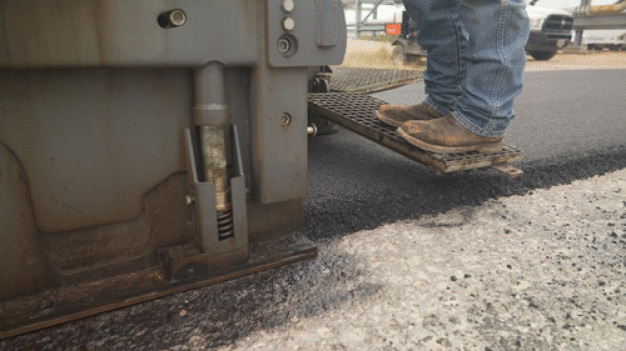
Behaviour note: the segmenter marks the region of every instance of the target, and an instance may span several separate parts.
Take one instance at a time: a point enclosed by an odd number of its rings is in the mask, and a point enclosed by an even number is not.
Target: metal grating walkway
[[[345,67],[333,67],[333,73],[330,82],[330,90],[334,91],[358,93],[370,93],[393,88],[408,84],[422,79],[422,72],[413,70],[380,69]]]
[[[313,112],[322,116],[404,156],[424,164],[439,172],[448,173],[488,167],[499,167],[503,165],[521,160],[523,153],[517,148],[510,146],[505,146],[501,152],[494,154],[484,154],[476,152],[448,155],[432,153],[417,148],[410,144],[396,133],[396,128],[388,126],[377,119],[374,113],[378,108],[386,102],[367,95],[339,92],[309,94],[309,109]],[[506,170],[508,176],[519,176],[518,170]]]

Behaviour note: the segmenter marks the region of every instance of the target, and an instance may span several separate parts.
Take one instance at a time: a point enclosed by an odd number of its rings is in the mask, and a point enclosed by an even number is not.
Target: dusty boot
[[[407,121],[414,120],[418,120],[422,121],[437,118],[443,116],[424,102],[420,103],[422,104],[408,106],[396,105],[382,105],[376,112],[377,118],[386,124],[396,127],[398,127]]]
[[[402,124],[398,129],[398,133],[410,143],[424,150],[437,153],[448,154],[476,151],[484,153],[496,153],[502,150],[503,144],[503,138],[486,137],[475,134],[459,124],[451,114],[449,114],[443,117],[427,121],[408,121]]]

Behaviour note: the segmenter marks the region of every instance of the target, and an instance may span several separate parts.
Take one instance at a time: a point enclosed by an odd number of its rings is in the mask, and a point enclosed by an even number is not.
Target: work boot
[[[402,124],[398,129],[398,133],[410,143],[423,150],[444,154],[450,154],[477,151],[483,153],[496,153],[502,150],[503,144],[503,138],[497,138],[480,136],[461,126],[451,114],[439,118],[426,121],[408,121]]]
[[[396,127],[398,127],[407,121],[415,120],[425,121],[443,116],[423,101],[421,104],[408,106],[398,105],[382,105],[376,112],[377,118],[384,123]]]

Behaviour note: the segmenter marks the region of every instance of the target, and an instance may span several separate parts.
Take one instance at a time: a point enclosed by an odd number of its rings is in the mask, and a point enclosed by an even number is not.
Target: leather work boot
[[[425,121],[443,116],[440,114],[424,102],[420,103],[422,104],[408,106],[398,105],[383,105],[375,112],[378,119],[386,124],[396,127],[398,127],[407,121],[415,120]]]
[[[461,126],[451,114],[439,118],[427,121],[408,121],[402,124],[397,130],[400,135],[413,145],[421,149],[437,153],[446,154],[460,153],[472,151],[476,151],[484,153],[496,153],[502,150],[503,144],[503,138],[497,138],[480,136]]]

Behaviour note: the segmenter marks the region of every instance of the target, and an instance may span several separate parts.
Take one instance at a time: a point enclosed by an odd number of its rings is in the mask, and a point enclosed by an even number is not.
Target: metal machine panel
[[[253,88],[255,104],[253,108],[256,112],[256,116],[251,121],[253,133],[251,137],[251,142],[253,155],[252,159],[253,187],[255,197],[265,204],[302,198],[306,195],[307,181],[307,138],[306,129],[308,116],[307,111],[307,91],[296,89],[287,91],[272,89],[268,83],[274,86],[288,86],[290,82],[306,80],[308,75],[307,70],[295,69],[272,70],[267,67],[259,67],[255,73],[255,80],[258,84]],[[280,100],[280,104],[273,103]]]
[[[270,66],[277,67],[313,66],[340,64],[344,56],[347,40],[345,34],[345,18],[343,14],[343,6],[341,0],[268,0],[267,5],[268,51]],[[293,2],[293,9],[289,11],[285,4]],[[311,21],[311,17],[315,18],[315,21]]]
[[[0,243],[0,263],[10,262],[12,264],[3,264],[0,270],[0,281],[3,287],[0,291],[0,301],[32,291],[39,289],[47,285],[45,262],[41,253],[40,246],[37,241],[37,231],[34,223],[28,187],[24,172],[15,155],[3,146],[0,141]]]
[[[187,70],[159,70],[141,69],[116,71],[102,69],[98,70],[29,71],[13,70],[0,72],[3,87],[0,91],[0,104],[4,112],[0,116],[0,140],[19,157],[28,178],[37,227],[44,232],[59,232],[137,218],[143,209],[142,199],[149,189],[176,172],[184,171],[182,131],[190,122],[191,83]]]
[[[260,1],[213,0],[209,1],[137,0],[130,1],[118,0],[113,1],[85,0],[53,1],[31,0],[27,1],[0,1],[0,66],[122,66],[139,65],[164,66],[199,66],[213,60],[237,64],[254,64],[258,55],[258,42],[255,33],[258,27],[257,23]],[[159,23],[159,16],[177,9],[183,11],[186,17],[181,26],[169,26]]]
[[[307,91],[313,74],[321,65],[338,64],[342,60],[346,41],[340,0],[132,0],[0,1],[0,224],[0,267],[9,267],[0,276],[0,338],[179,291],[217,282],[316,255],[310,242],[280,238],[299,225],[307,182]],[[282,35],[292,35],[299,47],[269,63]],[[275,244],[250,244],[266,239]],[[292,13],[291,21],[282,21]]]

